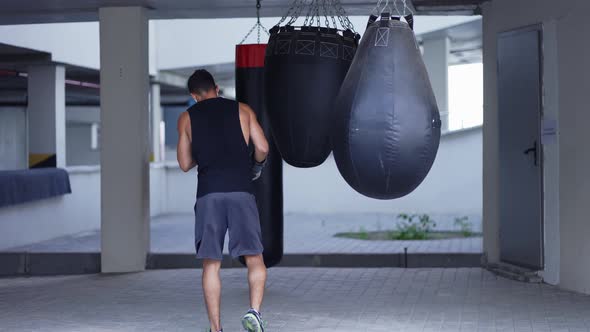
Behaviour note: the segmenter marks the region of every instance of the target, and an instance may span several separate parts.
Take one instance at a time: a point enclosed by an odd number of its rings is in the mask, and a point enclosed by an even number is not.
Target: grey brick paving
[[[286,214],[284,222],[284,246],[285,253],[402,253],[407,246],[409,253],[482,253],[482,237],[441,240],[419,241],[370,241],[340,238],[336,238],[332,235],[341,232],[358,231],[361,227],[368,231],[394,228],[394,217],[371,213],[353,215],[343,214]],[[152,219],[151,228],[151,251],[158,253],[192,253],[194,249],[193,239],[194,219],[193,215],[187,214],[176,214],[156,217]],[[99,251],[100,245],[100,236],[98,231],[62,237],[17,248],[12,248],[7,251],[58,252],[87,252]],[[227,252],[227,238],[225,252]]]
[[[269,324],[268,332],[283,331],[295,332],[310,331],[364,331],[368,332],[417,331],[590,331],[590,297],[565,291],[543,284],[526,284],[499,278],[484,270],[478,269],[390,269],[273,268],[269,270],[269,280],[263,313]],[[160,270],[132,274],[0,279],[0,331],[203,331],[207,325],[200,287],[200,270]],[[223,323],[226,332],[240,331],[238,318],[247,308],[247,289],[244,269],[222,270],[223,288]]]

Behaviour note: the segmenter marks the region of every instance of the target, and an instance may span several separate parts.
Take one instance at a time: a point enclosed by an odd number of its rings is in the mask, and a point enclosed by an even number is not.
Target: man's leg
[[[203,288],[205,301],[211,328],[211,331],[216,332],[221,330],[220,313],[221,291],[221,281],[219,273],[221,266],[221,261],[218,260],[204,259],[203,264],[202,286]]]
[[[249,332],[264,332],[264,326],[259,312],[263,300],[266,278],[266,268],[263,258],[262,253],[264,249],[261,240],[261,230],[258,212],[256,204],[255,197],[249,193],[231,193],[231,207],[228,211],[229,241],[229,246],[231,257],[244,257],[248,270],[248,279],[250,291],[250,305],[251,309],[242,317],[242,326]]]
[[[248,270],[248,278],[250,293],[250,306],[257,311],[260,312],[260,310],[264,294],[265,285],[267,274],[265,265],[263,259],[263,255],[256,255],[254,256],[244,256]]]

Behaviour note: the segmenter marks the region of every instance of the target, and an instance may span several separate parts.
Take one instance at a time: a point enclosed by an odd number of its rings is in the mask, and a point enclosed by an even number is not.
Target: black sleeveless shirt
[[[197,198],[210,193],[221,192],[248,192],[253,193],[254,188],[251,179],[251,161],[248,146],[245,142],[240,122],[238,102],[219,97],[204,100],[197,103],[188,109],[191,123],[192,139],[192,156],[198,166],[198,181]]]

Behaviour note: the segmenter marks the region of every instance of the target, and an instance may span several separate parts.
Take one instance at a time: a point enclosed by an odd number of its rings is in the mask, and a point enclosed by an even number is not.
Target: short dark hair
[[[194,73],[189,77],[188,82],[188,87],[189,93],[198,94],[202,94],[207,92],[211,90],[211,89],[215,89],[216,85],[215,81],[212,75],[207,70],[203,69],[199,69],[194,71]]]

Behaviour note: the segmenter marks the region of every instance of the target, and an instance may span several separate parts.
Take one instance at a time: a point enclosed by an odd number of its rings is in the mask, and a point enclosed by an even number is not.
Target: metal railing
[[[483,123],[483,109],[477,115],[473,111],[469,112],[452,111],[450,112],[440,112],[440,115],[442,123],[442,132],[447,133],[466,129],[481,126]]]

